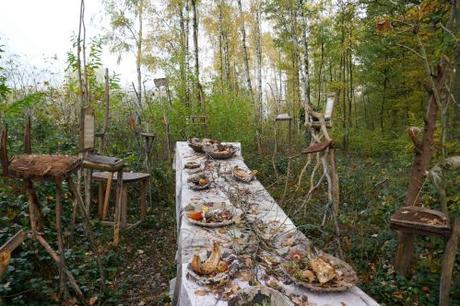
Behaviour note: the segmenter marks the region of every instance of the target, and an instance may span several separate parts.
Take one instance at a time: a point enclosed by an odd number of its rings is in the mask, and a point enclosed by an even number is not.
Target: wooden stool
[[[139,224],[144,220],[146,213],[146,197],[150,178],[150,174],[146,173],[124,172],[122,177],[121,206],[121,220],[119,220],[121,228],[129,229]],[[107,215],[109,202],[107,196],[111,192],[107,190],[114,179],[118,184],[118,175],[107,172],[94,172],[92,176],[93,180],[100,182],[99,189],[99,211],[102,211],[101,218],[104,221]],[[128,224],[127,219],[128,197],[128,185],[140,183],[140,194],[139,198],[140,212],[140,220],[137,222],[132,224]],[[102,200],[102,194],[106,194],[103,203]],[[106,184],[105,193],[103,189],[104,182]],[[107,224],[112,224],[112,222],[103,222]],[[115,202],[119,202],[118,197]],[[117,222],[116,218],[113,222]]]
[[[62,182],[65,181],[73,198],[83,214],[87,231],[90,241],[90,245],[95,255],[100,271],[102,284],[104,287],[104,279],[102,267],[95,242],[94,235],[90,228],[89,217],[86,213],[82,198],[71,177],[74,172],[80,168],[82,162],[80,158],[76,157],[59,155],[43,155],[27,154],[14,156],[10,161],[7,152],[7,131],[3,128],[0,138],[0,160],[2,167],[2,175],[8,177],[20,179],[24,182],[26,195],[28,199],[29,215],[31,230],[27,236],[38,241],[46,251],[57,264],[59,269],[60,283],[60,294],[62,295],[65,291],[65,282],[67,280],[81,301],[86,304],[83,294],[71,272],[67,269],[62,254],[64,254],[64,244],[62,228],[62,205],[61,200],[63,199]],[[43,234],[44,230],[43,217],[39,201],[33,185],[33,181],[45,181],[45,180],[54,182],[56,186],[56,203],[55,207],[56,221],[57,242],[59,251],[55,251],[46,240]],[[6,258],[9,262],[9,256],[14,248],[20,244],[26,235],[19,232],[1,251],[1,257]],[[26,142],[26,151],[30,151],[30,144]],[[26,140],[30,135],[30,130],[26,134]]]
[[[390,219],[390,227],[398,232],[398,246],[394,264],[396,272],[404,276],[408,274],[409,267],[414,253],[414,245],[415,235],[433,235],[442,237],[446,242],[443,256],[441,274],[439,297],[439,306],[445,306],[449,305],[449,293],[452,282],[452,274],[455,262],[455,258],[460,237],[460,217],[453,217],[449,220],[449,214],[445,187],[443,177],[446,170],[460,169],[460,156],[452,156],[445,159],[439,164],[435,165],[429,172],[428,177],[432,182],[439,195],[439,201],[442,211],[430,209],[418,206],[404,206],[392,215]]]

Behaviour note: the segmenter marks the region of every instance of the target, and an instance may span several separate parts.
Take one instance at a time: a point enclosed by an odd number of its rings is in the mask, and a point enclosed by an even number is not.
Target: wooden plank
[[[95,122],[94,111],[91,107],[86,107],[84,111],[84,119],[83,140],[83,149],[85,150],[89,150],[94,148],[95,144]]]
[[[26,233],[22,230],[21,230],[18,232],[5,243],[0,247],[0,253],[7,252],[12,252],[19,246],[20,246],[25,239],[26,237]]]
[[[11,253],[18,247],[22,244],[26,237],[25,231],[21,230],[18,232],[5,243],[0,247],[0,280],[5,273],[9,264],[11,256]]]
[[[150,174],[146,173],[130,172],[123,172],[123,182],[125,183],[129,183],[144,180],[150,177]],[[92,176],[94,180],[106,181],[111,175],[111,172],[107,171],[105,172],[94,172]],[[117,181],[118,176],[117,173],[114,173],[113,178],[114,181]]]
[[[330,120],[332,116],[336,97],[335,93],[332,93],[327,96],[326,109],[325,107],[324,118],[326,120]]]

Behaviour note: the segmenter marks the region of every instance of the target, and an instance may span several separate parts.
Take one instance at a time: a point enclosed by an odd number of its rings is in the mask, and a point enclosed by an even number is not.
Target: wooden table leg
[[[145,178],[141,183],[140,192],[140,219],[142,222],[145,218],[146,212],[146,203],[147,191],[149,187],[149,178]]]
[[[30,217],[31,226],[33,234],[34,234],[38,231],[42,231],[43,227],[42,216],[39,203],[38,198],[34,189],[33,183],[30,179],[26,179],[25,182],[25,187],[29,205],[29,219]]]
[[[443,258],[442,265],[440,286],[439,301],[439,306],[449,306],[449,293],[452,282],[452,272],[454,267],[456,254],[458,245],[458,241],[460,237],[460,218],[457,218],[454,222],[452,226],[452,232],[451,236],[447,242],[444,253]]]
[[[56,197],[55,201],[56,203],[55,207],[56,221],[56,228],[58,245],[59,255],[60,259],[58,264],[59,268],[59,278],[60,282],[59,297],[63,295],[65,291],[65,278],[64,269],[65,265],[64,252],[64,243],[62,233],[62,205],[61,201],[62,197],[62,192],[61,185],[62,183],[60,179],[56,179],[55,183],[56,185]]]
[[[123,175],[123,171],[119,170],[117,174],[117,179],[116,200],[115,210],[114,223],[114,231],[113,244],[114,246],[118,246],[120,241],[120,233],[121,213],[122,201]]]
[[[102,219],[103,213],[104,194],[104,185],[105,185],[103,181],[100,181],[98,184],[98,215],[100,219]]]
[[[407,276],[408,272],[412,259],[414,251],[414,245],[415,235],[411,233],[398,232],[398,246],[394,265],[396,272],[403,276]]]
[[[105,220],[107,216],[109,203],[110,196],[111,192],[113,177],[113,173],[111,173],[108,178],[107,181],[107,185],[106,185],[104,201],[103,205],[102,220]]]
[[[128,185],[129,184],[125,183],[122,188],[122,197],[121,216],[121,226],[123,229],[126,228],[127,224],[128,197]]]

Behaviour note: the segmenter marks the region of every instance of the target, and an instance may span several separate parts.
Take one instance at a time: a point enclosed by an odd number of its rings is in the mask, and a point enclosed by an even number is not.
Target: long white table
[[[222,235],[217,229],[203,228],[192,224],[184,218],[184,208],[189,202],[199,200],[213,202],[225,202],[230,204],[227,190],[226,181],[221,176],[236,165],[247,170],[240,151],[233,157],[227,160],[214,160],[214,170],[211,172],[215,182],[210,190],[196,191],[190,189],[187,184],[188,170],[184,169],[184,164],[189,161],[204,162],[205,158],[204,154],[197,154],[190,148],[186,142],[177,142],[175,153],[176,187],[177,243],[176,261],[177,265],[177,273],[174,294],[175,305],[195,305],[199,306],[216,305],[227,305],[228,303],[210,292],[204,293],[203,287],[187,277],[187,267],[194,254],[198,254],[211,249],[212,241],[219,239]],[[344,292],[336,293],[317,293],[291,284],[282,285],[286,292],[307,296],[309,305],[346,305],[350,306],[373,305],[378,305],[375,301],[356,286]],[[254,180],[250,184],[238,183],[243,188],[249,189],[254,201],[258,203],[258,213],[255,217],[268,222],[279,220],[285,230],[295,230],[295,226],[258,180]],[[239,281],[237,285],[241,288],[249,287],[248,283]],[[239,143],[231,143],[235,146],[241,148]]]

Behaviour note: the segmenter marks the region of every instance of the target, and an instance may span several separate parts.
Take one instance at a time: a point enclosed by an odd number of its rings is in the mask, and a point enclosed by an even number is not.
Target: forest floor
[[[361,281],[359,287],[383,305],[436,305],[437,300],[443,240],[435,238],[420,238],[417,242],[417,261],[413,268],[411,277],[407,279],[396,276],[392,263],[396,248],[396,235],[389,227],[388,221],[390,216],[401,204],[404,198],[411,158],[382,157],[378,159],[338,153],[338,169],[341,186],[341,204],[339,220],[341,227],[341,242],[345,255],[345,260],[355,268]],[[160,167],[154,171],[153,199],[148,216],[143,224],[125,233],[120,247],[116,249],[110,246],[111,230],[94,223],[99,240],[104,242],[104,258],[109,290],[104,294],[97,294],[97,268],[84,247],[65,255],[69,263],[74,267],[72,271],[86,294],[97,296],[97,303],[103,305],[169,305],[169,282],[175,275],[176,230],[174,196],[174,176],[169,165]],[[57,285],[54,265],[44,253],[35,251],[36,244],[28,242],[15,254],[5,279],[0,282],[0,294],[6,305],[50,305]],[[331,220],[327,219],[324,226],[319,225],[325,213],[324,206],[325,189],[319,189],[314,198],[302,211],[294,215],[293,213],[303,200],[308,178],[304,178],[301,188],[296,191],[297,176],[305,160],[298,160],[292,167],[293,171],[287,184],[288,194],[282,206],[298,227],[319,247],[333,254],[338,250],[335,241],[336,234]],[[27,206],[22,195],[13,199],[14,189],[0,191],[0,244],[20,227],[27,226],[26,212]],[[280,200],[284,191],[287,163],[286,158],[280,157],[276,159],[276,165],[281,175],[278,179],[274,177],[270,158],[246,154],[245,159],[249,167],[259,171],[259,178],[276,200]],[[460,305],[460,254],[458,254],[452,291],[452,305]],[[436,202],[432,187],[427,185],[424,191],[424,202]],[[451,179],[450,190],[460,184],[460,175]],[[449,197],[450,204],[460,201],[458,193]],[[460,206],[452,205],[452,213],[460,216]],[[49,198],[44,210],[48,210],[54,200]],[[50,193],[49,186],[41,190],[42,195]],[[3,226],[12,220],[15,226]]]

